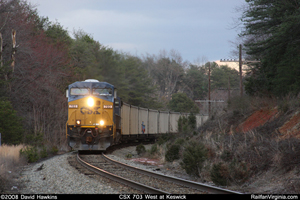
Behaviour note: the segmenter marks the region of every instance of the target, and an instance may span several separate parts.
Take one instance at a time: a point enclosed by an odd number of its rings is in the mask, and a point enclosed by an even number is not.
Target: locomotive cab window
[[[100,96],[112,96],[112,89],[110,88],[99,88],[101,89],[97,88],[99,89],[93,89],[93,95]]]
[[[90,89],[88,88],[71,88],[70,93],[70,95],[82,96],[89,95],[90,93]]]

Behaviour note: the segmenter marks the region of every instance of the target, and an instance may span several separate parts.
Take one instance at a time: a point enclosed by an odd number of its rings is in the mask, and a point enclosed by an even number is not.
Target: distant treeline
[[[46,17],[39,16],[37,10],[24,0],[0,0],[0,32],[2,36],[3,48],[1,52],[0,77],[0,106],[11,111],[11,117],[5,117],[4,109],[0,111],[0,132],[4,134],[3,138],[6,143],[18,143],[22,141],[32,143],[37,138],[42,137],[44,141],[59,145],[65,142],[65,124],[67,117],[67,101],[65,95],[66,88],[70,83],[91,78],[111,83],[118,89],[118,93],[124,102],[134,105],[148,108],[186,112],[195,111],[193,99],[205,99],[208,91],[208,63],[201,65],[193,64],[183,60],[180,54],[174,50],[167,52],[163,50],[157,55],[148,55],[141,57],[134,56],[127,53],[119,52],[101,44],[101,41],[95,41],[91,35],[81,30],[75,30],[71,37],[66,29],[58,22],[52,22]],[[227,89],[229,80],[231,88],[238,87],[238,72],[225,66],[220,67],[213,63],[211,63],[211,89],[222,87]],[[16,30],[16,47],[13,48],[11,35],[12,30]],[[15,122],[15,128],[9,129],[4,124],[9,124],[8,120]],[[175,103],[170,103],[173,94],[178,96]],[[12,70],[12,55],[15,51],[14,70]],[[176,104],[181,101],[188,102],[180,107]]]

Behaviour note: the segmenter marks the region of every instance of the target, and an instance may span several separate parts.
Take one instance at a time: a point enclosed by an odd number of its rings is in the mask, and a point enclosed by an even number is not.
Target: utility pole
[[[15,62],[16,44],[16,30],[12,29],[12,53],[11,57],[12,61],[11,65],[12,69],[12,72],[14,72]]]
[[[2,35],[0,32],[0,66],[2,69],[3,65],[3,60],[2,56],[3,48],[3,42]]]
[[[209,71],[208,76],[209,80],[207,81],[209,81],[208,86],[208,101],[209,99],[208,103],[209,107],[208,105],[208,116],[210,117],[211,110],[211,106],[210,101],[211,100],[210,97],[210,77],[211,65],[209,61]]]
[[[228,101],[230,98],[230,77],[228,75]]]
[[[237,61],[234,59],[229,60],[231,59],[229,59],[225,60],[227,59],[222,60],[221,58],[220,62],[239,62],[239,68],[240,84],[240,95],[242,98],[243,94],[243,90],[242,77],[242,65],[248,63],[260,63],[260,61],[259,60],[249,61],[243,61],[242,58],[242,46],[243,45],[239,44],[239,60]]]
[[[242,77],[242,46],[240,43],[239,48],[239,66],[240,80],[240,95],[241,97],[243,96],[243,92]]]
[[[1,68],[3,68],[3,55],[2,57],[3,53],[3,38],[1,32],[0,35],[0,64],[1,70],[5,71]],[[8,79],[8,77],[6,73],[4,75],[5,80],[7,81]]]

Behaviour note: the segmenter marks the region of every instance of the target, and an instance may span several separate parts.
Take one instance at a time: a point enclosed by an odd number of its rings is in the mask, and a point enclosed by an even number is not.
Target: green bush
[[[146,152],[145,146],[141,144],[140,143],[137,147],[136,145],[136,150],[138,155],[140,155]]]
[[[241,96],[237,96],[230,98],[228,101],[228,109],[232,110],[234,115],[236,115],[241,116],[239,115],[245,116],[250,113],[252,109],[251,104],[251,98],[247,96],[239,97]]]
[[[203,144],[192,141],[186,146],[184,151],[183,154],[183,158],[181,163],[180,164],[183,169],[185,169],[186,173],[190,175],[193,175],[199,177],[204,162],[207,158],[207,150]]]
[[[157,144],[155,144],[151,146],[150,153],[151,155],[155,154],[158,150]]]
[[[221,162],[214,164],[210,172],[210,175],[211,179],[216,185],[227,186],[234,182],[237,184],[243,183],[248,179],[249,175],[249,168],[245,162],[237,162],[235,159],[229,164]]]
[[[192,112],[188,117],[182,116],[179,117],[178,122],[178,131],[180,132],[184,132],[184,133],[189,131],[193,132],[191,131],[195,130],[196,126],[196,117]]]
[[[51,151],[52,154],[57,154],[58,150],[59,149],[55,146],[52,146]]]
[[[30,147],[29,146],[25,147],[26,148],[20,150],[20,155],[21,155],[25,156],[28,162],[30,163],[35,162],[39,159],[38,152],[36,147]]]
[[[176,112],[191,113],[191,112],[198,113],[199,113],[199,109],[197,105],[195,104],[193,100],[188,97],[185,93],[176,93],[172,95],[172,99],[169,101],[168,106],[169,109]]]
[[[1,135],[2,143],[15,145],[20,143],[22,140],[22,135],[24,131],[23,127],[22,126],[22,118],[19,117],[16,112],[13,108],[10,102],[11,101],[3,100],[1,97],[0,102],[0,131]]]
[[[170,162],[174,162],[173,161],[178,159],[181,157],[179,156],[180,146],[177,144],[173,144],[175,145],[171,145],[169,149],[167,151],[165,155],[165,157],[166,161]]]
[[[164,144],[165,143],[174,137],[174,135],[170,133],[165,134],[160,135],[160,137],[158,139],[157,144],[160,145]]]
[[[181,138],[177,138],[175,142],[175,144],[182,145],[184,144],[185,140],[186,139]]]
[[[233,155],[231,151],[227,150],[224,150],[221,155],[220,157],[222,157],[220,158],[226,162],[230,161],[231,160],[232,160]]]
[[[225,186],[229,185],[230,180],[230,172],[228,168],[228,166],[221,162],[215,164],[214,163],[210,173],[211,180],[217,185]]]
[[[248,166],[245,162],[236,162],[235,160],[231,162],[229,166],[231,174],[232,180],[236,181],[238,183],[243,183],[248,179],[250,174],[250,170]]]
[[[130,153],[126,155],[126,158],[130,159],[131,157],[132,159],[132,154]]]
[[[187,129],[187,118],[184,116],[180,116],[178,120],[178,131],[181,132],[188,130]]]
[[[193,131],[196,127],[196,117],[192,112],[188,117],[188,124],[189,126]]]
[[[43,146],[42,150],[40,152],[40,157],[42,158],[46,158],[48,155],[47,150],[45,146]]]

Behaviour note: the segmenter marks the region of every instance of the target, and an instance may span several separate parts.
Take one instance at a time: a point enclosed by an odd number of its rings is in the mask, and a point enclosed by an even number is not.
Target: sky
[[[230,42],[236,40],[238,32],[234,27],[234,20],[242,15],[234,10],[243,4],[245,0],[83,0],[26,0],[36,6],[39,16],[48,17],[51,22],[59,22],[63,27],[69,31],[70,36],[74,35],[72,31],[81,29],[92,36],[94,40],[105,46],[110,47],[116,50],[136,56],[159,55],[162,50],[169,52],[173,50],[177,51],[182,57],[183,61],[187,61],[194,63],[213,61],[223,59],[234,58],[230,53],[234,47]]]

